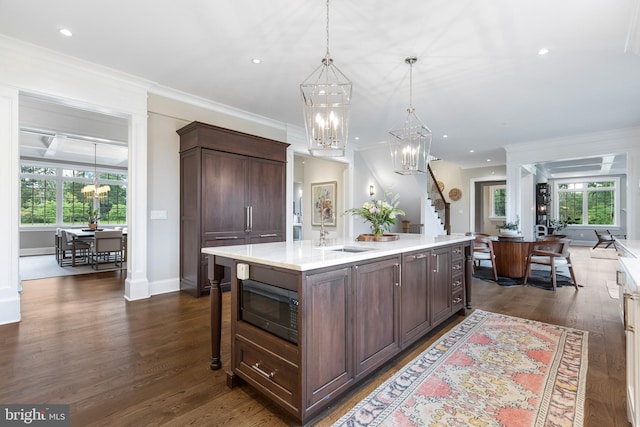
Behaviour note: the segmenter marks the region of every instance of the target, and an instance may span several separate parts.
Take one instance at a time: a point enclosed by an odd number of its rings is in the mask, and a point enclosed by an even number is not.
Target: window
[[[491,212],[490,216],[494,218],[502,218],[506,217],[506,185],[500,185],[498,186],[490,186],[491,204]]]
[[[605,178],[584,178],[580,180],[557,180],[555,189],[557,196],[557,202],[555,206],[555,216],[561,221],[566,221],[568,225],[595,225],[618,226],[619,186],[619,177],[607,177]]]
[[[20,226],[25,227],[40,227],[44,226],[57,227],[87,224],[89,207],[93,206],[94,200],[85,196],[81,191],[84,186],[92,183],[94,172],[89,170],[77,169],[66,167],[54,167],[31,164],[21,164],[21,205]],[[126,224],[126,201],[127,174],[108,172],[99,172],[99,185],[109,185],[111,189],[106,197],[100,200],[100,224]]]

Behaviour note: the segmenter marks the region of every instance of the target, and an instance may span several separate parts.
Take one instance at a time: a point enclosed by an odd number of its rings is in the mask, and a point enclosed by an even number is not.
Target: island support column
[[[465,246],[465,258],[466,262],[465,269],[465,282],[466,304],[466,309],[472,309],[472,293],[471,291],[472,285],[473,258],[471,252],[473,243]]]
[[[220,284],[224,275],[224,266],[215,264],[215,256],[208,254],[208,279],[210,283],[210,305],[211,345],[211,357],[210,366],[212,370],[219,370],[222,366],[220,355],[221,341],[221,330],[222,324],[221,320],[222,310],[222,297]]]

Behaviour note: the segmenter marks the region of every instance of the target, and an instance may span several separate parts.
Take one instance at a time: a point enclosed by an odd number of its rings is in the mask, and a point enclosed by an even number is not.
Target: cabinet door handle
[[[275,237],[279,236],[275,233],[271,234],[261,234],[259,237],[261,238]]]
[[[635,328],[634,326],[629,324],[628,317],[628,304],[627,304],[629,300],[634,300],[634,296],[632,294],[628,293],[624,293],[623,298],[624,298],[623,302],[624,324],[624,330],[627,331],[631,332],[635,332]]]
[[[617,270],[616,273],[616,282],[618,286],[623,286],[625,283],[625,278],[626,280],[625,274],[623,271]]]
[[[432,270],[435,273],[439,272],[439,254],[432,254],[432,256],[436,258],[435,262],[436,268]]]
[[[453,304],[455,305],[460,303],[462,301],[462,297],[457,297],[457,298],[453,300]]]
[[[419,254],[414,257],[417,259],[422,259],[426,257],[428,255],[424,254]]]
[[[246,212],[246,227],[245,232],[249,232],[251,231],[250,220],[250,206],[248,206],[245,208]]]
[[[238,239],[238,236],[225,236],[221,237],[215,237],[215,240],[227,240]]]
[[[269,372],[269,373],[265,371],[260,368],[260,363],[258,362],[256,362],[252,367],[259,373],[265,377],[272,380],[275,374],[274,372]]]
[[[401,265],[399,264],[395,264],[394,267],[395,273],[395,277],[396,281],[394,285],[397,287],[400,287],[401,285]]]
[[[253,215],[252,206],[249,206],[249,210],[250,214],[249,217],[250,221],[249,222],[249,229],[252,230],[253,226]]]

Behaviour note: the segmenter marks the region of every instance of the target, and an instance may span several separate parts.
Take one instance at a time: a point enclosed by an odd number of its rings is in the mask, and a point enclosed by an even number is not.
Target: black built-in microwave
[[[240,294],[240,319],[293,343],[298,343],[298,294],[294,291],[258,281],[249,279],[239,280]]]

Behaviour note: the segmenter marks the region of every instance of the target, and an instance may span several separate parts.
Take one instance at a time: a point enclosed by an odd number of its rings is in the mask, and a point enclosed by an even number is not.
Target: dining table
[[[84,228],[82,229],[76,228],[74,229],[64,229],[67,235],[67,236],[71,238],[71,243],[73,248],[72,253],[72,259],[71,266],[76,267],[76,250],[75,246],[77,241],[88,241],[92,240],[95,236],[95,231],[112,231],[116,229],[110,228],[95,228],[97,229]],[[126,236],[126,230],[123,229],[123,236]]]
[[[526,275],[527,259],[530,245],[536,243],[536,239],[527,239],[523,237],[490,236],[493,246],[495,258],[495,265],[498,276],[513,278],[518,279],[522,278]]]

